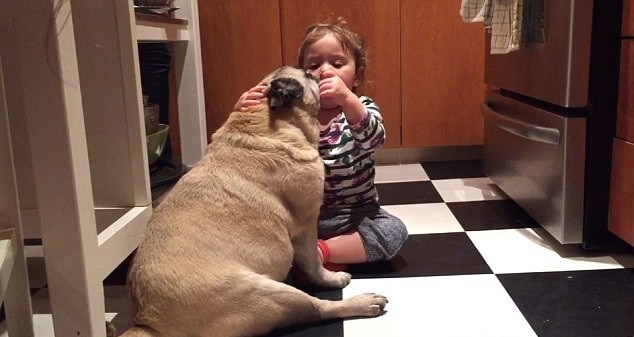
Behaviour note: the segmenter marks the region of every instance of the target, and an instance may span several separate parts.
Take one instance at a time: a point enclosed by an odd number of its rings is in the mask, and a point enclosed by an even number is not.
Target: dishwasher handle
[[[509,117],[496,111],[485,102],[482,105],[482,113],[486,122],[493,124],[502,129],[523,138],[530,140],[549,144],[558,145],[560,142],[560,131],[554,128],[540,126],[529,123]]]

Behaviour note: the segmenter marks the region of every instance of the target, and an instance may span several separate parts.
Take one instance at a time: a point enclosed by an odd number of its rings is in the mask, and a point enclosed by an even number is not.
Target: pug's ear
[[[291,78],[279,78],[270,82],[270,87],[266,93],[268,100],[269,108],[274,111],[278,108],[283,107],[289,107],[292,105],[292,101],[303,95],[303,88],[299,81]]]

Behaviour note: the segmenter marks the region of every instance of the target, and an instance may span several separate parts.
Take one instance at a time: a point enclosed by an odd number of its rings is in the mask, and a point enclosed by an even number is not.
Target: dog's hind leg
[[[284,283],[278,282],[262,275],[254,274],[244,281],[251,283],[250,294],[244,294],[250,299],[248,304],[242,304],[240,308],[241,313],[239,319],[246,330],[241,331],[235,335],[261,335],[274,329],[294,324],[316,322],[329,319],[355,317],[375,317],[382,313],[387,302],[385,297],[375,294],[364,294],[339,301],[324,300],[312,296]],[[231,323],[231,319],[222,321],[235,326],[235,322]],[[224,331],[220,328],[213,331]]]

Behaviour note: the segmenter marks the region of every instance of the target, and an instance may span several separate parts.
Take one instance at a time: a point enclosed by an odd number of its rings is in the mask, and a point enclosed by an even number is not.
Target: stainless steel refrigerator
[[[524,0],[525,5],[533,1],[540,1],[541,38],[534,42],[522,43],[520,49],[506,54],[487,54],[485,61],[485,81],[488,85],[482,112],[485,120],[484,167],[486,174],[555,238],[563,244],[581,244],[588,249],[605,247],[614,239],[607,230],[607,221],[612,139],[615,133],[616,109],[619,64],[622,0]],[[487,52],[491,42],[487,39]]]

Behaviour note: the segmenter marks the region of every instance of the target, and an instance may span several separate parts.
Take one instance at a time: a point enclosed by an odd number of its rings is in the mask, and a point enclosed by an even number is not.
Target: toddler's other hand
[[[242,94],[239,99],[236,103],[234,107],[234,111],[240,111],[244,112],[249,110],[247,108],[258,105],[263,102],[265,96],[264,92],[267,86],[265,82],[260,82],[255,86]]]

